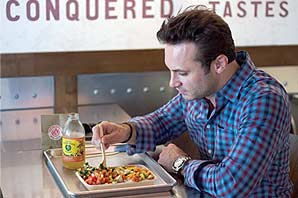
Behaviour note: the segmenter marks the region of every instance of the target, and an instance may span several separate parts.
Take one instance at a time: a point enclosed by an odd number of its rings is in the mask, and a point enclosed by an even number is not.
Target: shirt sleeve
[[[277,153],[281,151],[281,145],[286,144],[290,125],[290,117],[287,99],[282,95],[270,92],[267,92],[250,98],[243,105],[238,134],[229,154],[221,161],[216,163],[199,160],[194,160],[186,165],[184,170],[185,174],[185,184],[198,190],[206,192],[215,197],[246,197],[260,181],[266,173]],[[284,159],[280,159],[281,161],[276,163],[282,163]]]
[[[136,145],[128,145],[126,150],[128,154],[139,153],[149,151],[154,151],[156,146],[165,143],[170,140],[182,134],[186,130],[186,126],[184,120],[184,100],[180,94],[178,94],[171,100],[165,105],[153,112],[144,116],[141,116],[130,119],[129,122],[133,123],[136,129]]]

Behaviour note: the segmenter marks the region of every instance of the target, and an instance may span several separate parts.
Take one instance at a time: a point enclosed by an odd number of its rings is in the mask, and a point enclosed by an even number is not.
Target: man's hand
[[[104,121],[92,128],[93,134],[91,143],[96,144],[96,142],[103,142],[106,148],[107,148],[112,144],[118,143],[122,143],[123,141],[127,140],[130,134],[130,128],[128,125],[122,124],[117,124],[112,122]],[[103,132],[103,136],[101,138],[100,132],[100,128],[101,128]]]
[[[158,163],[164,167],[168,172],[173,172],[172,167],[173,164],[176,159],[181,156],[187,156],[187,154],[182,150],[174,144],[170,144],[166,146],[162,149],[162,150],[159,156],[159,158]]]

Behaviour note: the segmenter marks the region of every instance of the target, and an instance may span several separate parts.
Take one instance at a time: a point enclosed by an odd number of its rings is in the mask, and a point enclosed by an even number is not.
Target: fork
[[[106,167],[106,156],[105,149],[104,145],[102,141],[100,141],[100,143],[102,154],[102,158],[100,163],[100,167]],[[103,134],[103,130],[101,126],[99,124],[98,126],[100,130],[100,138],[103,138],[101,137],[105,134]]]

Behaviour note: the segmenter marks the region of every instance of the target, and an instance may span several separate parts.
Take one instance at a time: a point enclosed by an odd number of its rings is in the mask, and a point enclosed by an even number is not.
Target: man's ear
[[[214,66],[215,72],[219,74],[223,72],[226,68],[226,67],[228,64],[228,60],[227,56],[226,56],[222,54],[218,56],[217,57],[214,61]]]

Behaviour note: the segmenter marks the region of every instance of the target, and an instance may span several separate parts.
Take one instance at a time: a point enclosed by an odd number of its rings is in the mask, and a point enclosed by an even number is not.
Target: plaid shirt
[[[130,154],[154,150],[156,146],[181,135],[184,131],[188,130],[191,138],[201,153],[201,158],[197,160],[191,160],[184,168],[185,184],[191,187],[215,197],[289,197],[292,190],[292,185],[289,179],[289,148],[290,114],[288,98],[285,90],[279,83],[263,71],[257,70],[246,52],[238,52],[236,60],[241,67],[226,84],[221,90],[214,94],[216,105],[215,109],[210,113],[206,99],[185,100],[180,94],[176,96],[165,105],[153,112],[143,117],[136,117],[130,120],[136,126],[137,134],[137,142],[135,146],[129,146],[126,151]]]

